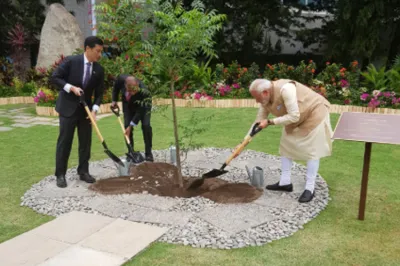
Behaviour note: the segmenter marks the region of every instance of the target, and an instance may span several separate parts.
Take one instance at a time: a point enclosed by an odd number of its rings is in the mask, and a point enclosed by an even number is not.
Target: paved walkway
[[[7,266],[93,266],[114,266],[123,264],[154,241],[161,237],[168,229],[104,216],[74,211],[60,216],[54,220],[5,242],[0,245],[0,265]]]
[[[0,109],[0,132],[10,131],[16,128],[28,128],[36,125],[59,126],[59,121],[58,117],[41,117],[30,114],[25,112],[25,108],[17,108],[19,109],[3,110]],[[97,121],[105,117],[111,116],[113,114],[100,114],[96,116]],[[5,126],[3,121],[3,118],[11,120],[13,124]]]

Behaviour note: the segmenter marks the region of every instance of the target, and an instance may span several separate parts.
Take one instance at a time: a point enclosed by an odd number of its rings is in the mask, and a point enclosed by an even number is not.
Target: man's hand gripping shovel
[[[127,146],[128,150],[127,156],[130,160],[131,162],[135,163],[139,163],[144,161],[144,159],[142,155],[138,152],[134,152],[130,142],[129,135],[128,137],[125,133],[125,129],[120,116],[120,109],[118,105],[114,105],[116,106],[111,106],[111,109],[112,111],[117,117],[125,138],[125,142]]]

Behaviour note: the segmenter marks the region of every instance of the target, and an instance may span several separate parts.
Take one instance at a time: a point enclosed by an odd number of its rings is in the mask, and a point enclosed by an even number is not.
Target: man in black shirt
[[[122,107],[124,115],[124,122],[126,130],[125,133],[129,137],[133,150],[133,127],[137,126],[139,122],[141,122],[145,148],[145,161],[154,161],[152,153],[152,128],[150,124],[152,101],[151,93],[146,88],[142,81],[130,75],[122,74],[117,79],[114,84],[112,95],[112,107],[117,105],[119,93],[121,90]]]

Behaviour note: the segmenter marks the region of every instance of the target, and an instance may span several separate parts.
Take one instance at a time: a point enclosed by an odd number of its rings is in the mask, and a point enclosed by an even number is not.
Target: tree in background
[[[9,48],[10,46],[7,41],[8,35],[8,33],[12,26],[16,15],[17,11],[13,5],[11,0],[4,0],[0,1],[0,22],[1,20],[0,27],[0,56],[3,56],[8,54]]]
[[[400,8],[398,0],[384,0],[380,1],[368,0],[357,0],[349,1],[345,0],[327,1],[318,0],[307,8],[312,11],[325,10],[333,15],[332,19],[324,21],[324,26],[318,29],[306,30],[300,31],[298,35],[300,40],[307,45],[314,43],[327,46],[325,55],[327,59],[338,61],[345,63],[355,59],[359,61],[361,66],[365,67],[370,63],[374,63],[379,66],[390,64],[399,51],[400,43]]]
[[[108,1],[95,6],[98,23],[97,22],[98,36],[105,41],[106,51],[108,56],[101,59],[101,62],[107,70],[106,83],[111,83],[120,73],[131,74],[140,78],[146,82],[144,83],[154,84],[154,82],[148,82],[146,73],[148,64],[146,61],[149,55],[143,47],[143,40],[148,37],[153,26],[152,22],[154,18],[153,12],[158,9],[158,1],[147,0],[140,3],[136,3],[129,0],[121,0],[119,1]]]

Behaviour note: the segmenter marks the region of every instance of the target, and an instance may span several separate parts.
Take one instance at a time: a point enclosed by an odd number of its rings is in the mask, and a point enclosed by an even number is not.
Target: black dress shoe
[[[80,176],[80,180],[84,181],[88,183],[94,183],[96,182],[95,178],[93,178],[90,174],[86,173],[85,174],[81,174]]]
[[[145,160],[150,162],[154,162],[153,154],[151,152],[150,154],[146,154],[145,156]]]
[[[67,187],[67,183],[65,177],[65,175],[59,175],[61,176],[57,176],[56,183],[58,187],[63,188]]]
[[[312,194],[311,191],[307,190],[305,190],[301,196],[300,195],[299,202],[303,203],[311,201],[313,199],[315,192],[315,190]]]
[[[266,189],[270,190],[281,191],[292,192],[293,190],[293,186],[292,184],[280,186],[279,183],[279,182],[276,183],[271,185],[267,185],[266,188]]]

